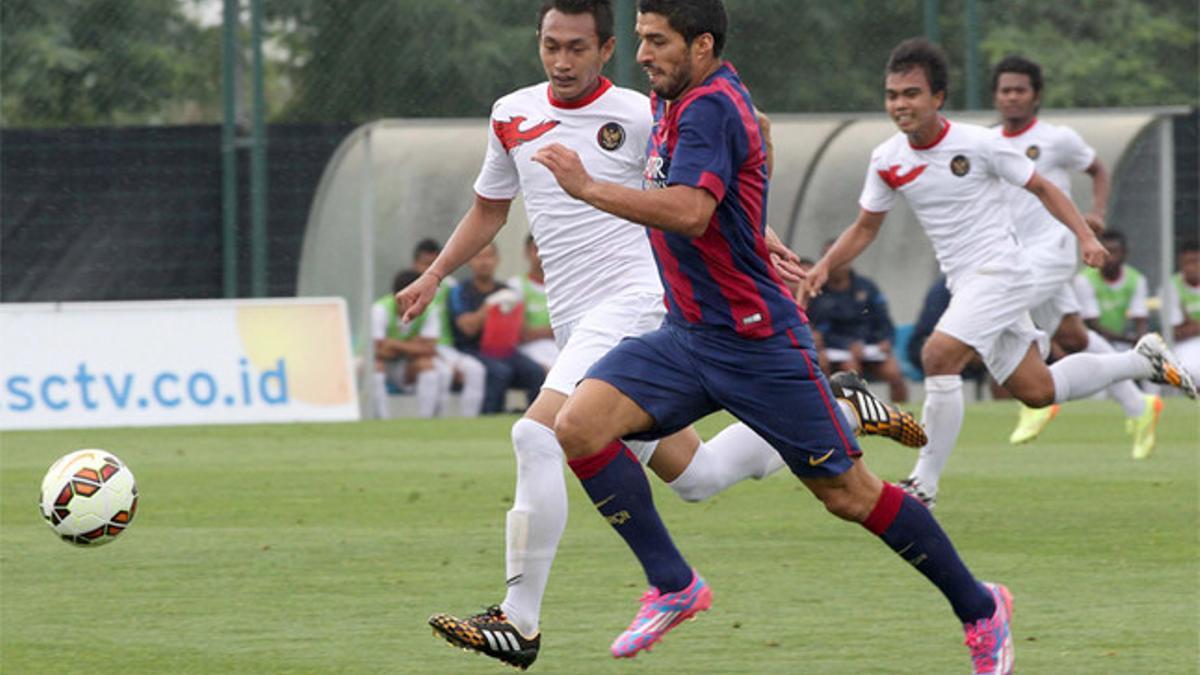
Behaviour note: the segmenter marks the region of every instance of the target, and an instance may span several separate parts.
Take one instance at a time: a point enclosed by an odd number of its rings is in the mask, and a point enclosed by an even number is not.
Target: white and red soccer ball
[[[40,510],[48,525],[66,542],[80,546],[94,547],[110,542],[122,533],[132,522],[137,510],[138,492],[134,476],[128,467],[112,453],[98,449],[82,449],[64,456],[52,465],[42,481],[40,501]]]

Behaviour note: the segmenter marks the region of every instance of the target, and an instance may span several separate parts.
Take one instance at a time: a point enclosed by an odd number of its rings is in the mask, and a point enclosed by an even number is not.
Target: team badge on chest
[[[597,142],[600,147],[607,151],[614,151],[620,148],[626,140],[626,133],[623,127],[619,124],[615,122],[609,122],[601,127],[597,134]]]
[[[970,163],[968,158],[964,155],[957,155],[950,161],[950,170],[955,176],[962,177],[968,174],[970,170]]]
[[[1036,145],[1031,145],[1026,149],[1025,153],[1028,158],[1036,161],[1040,156],[1040,148]]]

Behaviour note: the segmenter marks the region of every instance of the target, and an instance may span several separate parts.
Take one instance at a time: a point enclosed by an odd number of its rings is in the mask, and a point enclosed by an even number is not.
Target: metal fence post
[[[237,221],[236,106],[237,91],[235,70],[238,15],[238,0],[224,0],[222,40],[222,94],[223,114],[221,139],[222,177],[222,254],[223,260],[222,273],[224,298],[232,298],[238,296]]]
[[[251,0],[252,78],[253,87],[250,191],[251,205],[251,241],[252,297],[264,297],[268,295],[267,234],[267,179],[266,152],[267,140],[265,124],[265,103],[262,42],[263,38],[262,24],[263,20],[262,0]]]
[[[1160,270],[1159,289],[1167,289],[1171,281],[1172,271],[1174,267],[1175,223],[1174,204],[1175,200],[1174,143],[1174,116],[1164,114],[1159,123],[1159,188],[1158,192],[1160,224]],[[1174,332],[1169,324],[1168,308],[1161,304],[1158,308],[1161,332],[1169,345],[1174,346]]]

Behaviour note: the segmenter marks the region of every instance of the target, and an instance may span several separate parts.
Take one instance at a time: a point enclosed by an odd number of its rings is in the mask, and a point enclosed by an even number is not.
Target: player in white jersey
[[[511,431],[517,462],[516,495],[506,523],[507,596],[502,603],[466,620],[439,613],[429,623],[450,642],[525,669],[535,660],[539,648],[538,619],[546,582],[566,522],[567,500],[560,447],[553,431],[555,416],[590,366],[622,339],[657,329],[665,316],[661,286],[645,229],[579,202],[562,191],[552,173],[529,158],[542,145],[557,141],[579,149],[588,170],[606,180],[640,189],[652,114],[647,96],[614,86],[599,73],[613,51],[611,6],[607,0],[545,0],[539,20],[539,49],[549,82],[524,88],[499,99],[493,107],[487,153],[475,187],[476,199],[425,276],[396,296],[406,320],[418,315],[433,296],[439,281],[492,239],[506,220],[512,198],[522,194],[543,265],[552,328],[560,351],[539,396]],[[641,459],[687,501],[702,500],[747,477],[761,478],[784,465],[776,450],[742,424],[731,425],[705,444],[690,427],[658,443],[630,444]],[[906,441],[916,421],[874,399],[864,403],[864,400],[842,401],[846,417],[866,430]],[[775,253],[790,255],[776,240]],[[872,424],[871,414],[885,416]]]
[[[1048,368],[1044,361],[1049,346],[1045,334],[1035,328],[1028,312],[1036,297],[1037,283],[1029,261],[1014,232],[1004,183],[1014,184],[1036,195],[1042,205],[1076,235],[1086,263],[1095,267],[1104,261],[1106,252],[1068,196],[1036,171],[1033,162],[983,127],[951,122],[939,114],[946,97],[947,64],[942,50],[920,38],[903,42],[892,51],[886,70],[885,92],[886,110],[901,132],[874,148],[860,200],[859,216],[808,274],[803,291],[811,296],[819,292],[831,269],[848,264],[873,240],[899,194],[906,199],[932,242],[940,267],[947,276],[952,300],[922,351],[926,391],[923,420],[929,437],[912,475],[904,483],[907,490],[931,507],[936,497],[937,482],[960,432],[963,418],[962,369],[978,354],[994,377],[1021,402],[1037,408],[1090,395],[1119,381],[1138,378],[1169,382],[1194,395],[1194,386],[1158,335],[1147,335],[1133,351],[1110,354],[1072,354]]]
[[[1003,58],[993,69],[992,86],[995,107],[1002,117],[1002,123],[992,131],[1035,163],[1037,172],[1069,196],[1071,172],[1085,172],[1092,180],[1091,210],[1083,216],[1095,234],[1103,231],[1110,184],[1108,171],[1095,152],[1073,129],[1040,121],[1037,116],[1042,101],[1043,77],[1040,65],[1028,59],[1016,55]],[[1023,245],[1036,277],[1035,305],[1030,309],[1035,326],[1053,337],[1053,344],[1063,352],[1111,353],[1117,350],[1101,335],[1087,329],[1081,317],[1080,306],[1072,285],[1078,263],[1072,234],[1057,221],[1031,193],[1016,187],[1010,187],[1010,205],[1018,239]],[[1143,394],[1132,381],[1123,381],[1108,387],[1107,394],[1121,406],[1127,418],[1127,426],[1134,434],[1133,457],[1147,458],[1155,446],[1157,419],[1163,407],[1160,397]],[[1060,410],[1057,404],[1038,409],[1022,406],[1018,424],[1009,438],[1014,444],[1032,441]]]

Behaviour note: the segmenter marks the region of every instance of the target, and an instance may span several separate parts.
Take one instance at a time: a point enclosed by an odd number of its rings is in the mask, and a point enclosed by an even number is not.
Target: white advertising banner
[[[290,298],[286,299],[0,304],[0,429],[24,429],[304,421],[342,421],[359,419],[346,307],[342,298]]]

